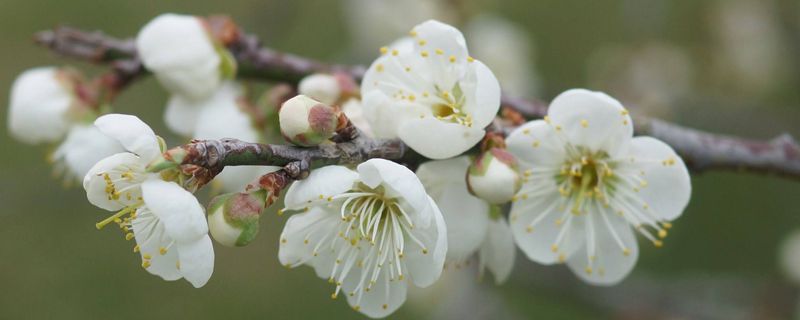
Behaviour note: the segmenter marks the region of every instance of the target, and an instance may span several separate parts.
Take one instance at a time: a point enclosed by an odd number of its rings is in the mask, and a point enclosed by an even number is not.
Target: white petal
[[[338,231],[339,222],[339,217],[337,213],[328,211],[320,207],[311,207],[309,211],[292,215],[287,221],[280,237],[280,244],[278,256],[281,264],[285,266],[290,266],[308,261],[313,258],[312,265],[318,260],[325,258],[319,256],[313,257],[314,250],[319,242],[327,237],[330,233],[334,233]],[[324,268],[320,268],[321,278],[326,278],[330,276],[332,270]],[[323,254],[328,252],[329,242],[336,238],[327,240],[320,248],[324,247],[326,250],[318,250]]]
[[[233,138],[251,142],[257,142],[261,141],[259,132],[254,128],[252,118],[242,108],[239,103],[239,99],[243,96],[242,87],[237,83],[230,81],[225,83],[222,87],[218,89],[212,97],[198,105],[202,110],[198,116],[196,129],[194,133],[194,138],[201,139],[212,139]]]
[[[156,275],[167,281],[173,281],[183,277],[178,269],[178,253],[176,249],[168,250],[162,256],[160,248],[165,248],[170,245],[171,239],[167,236],[163,235],[159,225],[160,222],[150,223],[145,222],[143,223],[133,223],[133,232],[135,236],[135,241],[139,247],[141,259],[144,267],[144,263],[150,263],[145,269],[150,273]]]
[[[131,199],[129,200],[125,197],[121,197],[117,200],[110,200],[106,190],[107,185],[104,179],[103,174],[111,171],[115,168],[124,166],[136,168],[140,170],[145,170],[140,158],[132,153],[124,152],[107,157],[101,160],[90,169],[84,178],[83,185],[90,203],[100,208],[111,211],[115,211],[136,203],[141,192],[139,188],[135,187],[129,190],[131,194]],[[134,184],[124,180],[115,184],[115,188],[119,190],[129,187]]]
[[[120,114],[107,114],[96,119],[94,123],[97,128],[107,136],[117,140],[121,144],[129,151],[138,155],[143,159],[147,161],[153,159],[161,153],[159,144],[156,136],[151,128],[136,116]]]
[[[207,234],[198,240],[185,243],[178,243],[177,248],[180,265],[179,270],[182,276],[196,288],[200,288],[206,284],[212,275],[214,268],[214,262],[215,256],[211,239]]]
[[[430,217],[419,214],[428,207],[428,197],[423,185],[412,171],[405,167],[394,162],[383,159],[371,159],[360,164],[357,168],[360,180],[366,185],[371,188],[384,187],[386,196],[391,197],[398,197],[405,201],[405,203],[412,207],[415,212],[409,212],[413,219],[423,218],[420,222],[424,225],[428,225]]]
[[[623,106],[615,99],[601,92],[594,92],[582,89],[573,89],[564,92],[555,98],[549,107],[548,114],[554,126],[561,127],[567,140],[573,145],[586,147],[593,151],[602,150],[613,156],[623,147],[627,145],[633,134],[633,128],[631,118]]]
[[[164,116],[164,120],[168,128],[172,131],[184,137],[192,137],[196,127],[197,118],[201,109],[194,100],[188,99],[178,95],[172,95],[168,101]]]
[[[453,54],[458,61],[464,61],[468,55],[466,42],[463,36],[459,30],[451,26],[435,20],[429,20],[414,27],[411,33],[417,33],[414,37],[415,41],[415,48],[418,50],[428,50],[433,51],[440,48],[444,53],[443,55],[448,57]]]
[[[329,74],[312,74],[302,79],[298,85],[298,93],[304,95],[308,96],[327,105],[332,106],[338,101],[341,91],[336,77]]]
[[[125,152],[125,150],[117,141],[106,136],[94,126],[88,125],[77,125],[72,127],[64,142],[58,148],[53,154],[53,158],[64,160],[72,175],[82,181],[85,176],[94,165],[101,160],[117,153]]]
[[[221,77],[219,67],[221,59],[199,19],[193,16],[170,14],[164,14],[157,17],[143,27],[137,36],[136,46],[146,68],[154,73],[160,82],[173,93],[180,94],[193,99],[202,99],[210,95],[219,84]]]
[[[491,221],[490,220],[486,238],[480,249],[480,258],[481,269],[485,266],[493,273],[497,284],[500,284],[506,280],[513,268],[516,250],[511,230],[505,218],[502,217]]]
[[[558,168],[563,164],[566,157],[566,153],[563,141],[557,136],[554,128],[542,120],[536,120],[527,123],[519,127],[510,133],[506,140],[508,151],[514,155],[523,165],[523,167],[549,167]]]
[[[222,172],[216,176],[212,182],[221,189],[224,193],[235,192],[241,192],[251,182],[263,175],[281,169],[281,167],[271,166],[230,166],[225,168]]]
[[[69,120],[67,113],[73,103],[73,95],[66,83],[62,83],[58,78],[58,69],[51,67],[42,67],[28,70],[17,77],[12,87],[10,97],[10,105],[8,117],[8,128],[15,139],[31,144],[55,141],[62,137],[67,131],[69,127]]]
[[[520,248],[531,260],[544,264],[553,264],[559,262],[561,255],[565,259],[569,257],[580,247],[584,245],[584,228],[582,219],[578,218],[572,219],[567,224],[567,219],[573,215],[569,213],[565,214],[558,205],[562,200],[554,185],[552,192],[539,196],[517,201],[512,204],[510,219],[511,228],[515,241]],[[557,251],[553,252],[553,246],[557,241],[559,233],[568,228],[557,247]]]
[[[640,191],[636,193],[649,207],[654,214],[663,219],[672,220],[679,217],[688,204],[691,194],[691,181],[687,168],[682,160],[671,147],[659,140],[651,137],[637,137],[632,139],[628,157],[635,158],[634,162],[626,162],[625,158],[621,159],[623,165],[631,167],[628,174],[639,175],[641,171],[645,173],[642,177],[646,182],[645,187],[639,187]],[[674,160],[674,163],[665,163],[665,161]]]
[[[325,166],[311,171],[310,175],[305,179],[294,182],[287,191],[284,201],[286,208],[300,208],[306,206],[309,201],[325,198],[343,193],[352,189],[354,184],[358,178],[358,174],[344,166]]]
[[[208,227],[203,208],[192,194],[173,182],[169,182],[157,179],[151,179],[142,183],[142,194],[145,204],[160,220],[164,225],[167,235],[171,238],[181,243],[195,241],[208,233]]]
[[[405,302],[407,294],[407,283],[404,281],[389,281],[388,271],[384,270],[369,291],[364,291],[359,302],[358,295],[351,296],[347,294],[347,302],[353,307],[358,306],[358,311],[371,318],[382,318],[391,314],[395,311]],[[355,278],[360,277],[360,269],[354,268],[353,273],[348,278]]]
[[[465,179],[466,172],[469,165],[468,156],[453,159],[427,162],[418,167],[417,174],[429,194],[434,200],[442,213],[447,229],[448,249],[447,256],[448,260],[457,262],[464,261],[477,251],[486,236],[487,229],[489,224],[489,207],[486,202],[471,195],[467,189]]]
[[[610,212],[602,211],[592,211],[588,213],[594,215],[592,220],[594,224],[596,249],[595,258],[592,262],[591,274],[586,269],[589,264],[589,256],[585,245],[569,258],[567,264],[578,277],[591,284],[609,286],[619,283],[631,272],[638,258],[638,245],[632,229],[624,219]],[[612,231],[615,233],[624,246],[629,250],[629,254],[625,255],[623,249],[614,237]],[[597,214],[605,214],[612,229],[610,231],[603,218]]]
[[[411,279],[416,286],[421,287],[426,287],[434,283],[441,276],[448,246],[447,241],[447,231],[445,223],[441,213],[432,199],[429,199],[431,213],[433,216],[433,221],[428,227],[416,227],[411,231],[415,237],[421,241],[425,248],[421,247],[413,241],[407,241],[405,246],[406,264]]]
[[[419,105],[401,101],[395,101],[391,99],[384,93],[378,90],[368,91],[362,90],[364,115],[375,137],[386,139],[396,138],[398,129],[402,122],[413,117],[430,114],[430,110],[425,110]]]
[[[501,94],[500,84],[492,72],[486,65],[476,60],[468,64],[468,70],[464,80],[460,82],[461,87],[466,96],[466,102],[463,108],[465,112],[472,115],[473,122],[473,126],[480,128],[484,128],[492,122],[499,111]]]
[[[422,119],[416,119],[404,122],[399,128],[398,135],[406,144],[417,152],[426,157],[433,159],[443,159],[456,156],[468,150],[478,143],[486,133],[482,128],[475,126],[470,127],[455,123],[441,121],[432,117],[426,117]]]

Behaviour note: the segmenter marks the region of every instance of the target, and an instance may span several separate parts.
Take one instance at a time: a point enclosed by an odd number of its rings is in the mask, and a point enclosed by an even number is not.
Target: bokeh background
[[[785,132],[800,136],[800,2],[793,0],[661,0],[415,1],[383,3],[376,1],[239,1],[181,0],[163,1],[73,0],[67,1],[1,0],[0,15],[0,100],[7,101],[12,80],[22,71],[33,66],[73,64],[93,74],[103,69],[59,58],[32,43],[32,33],[61,24],[100,30],[119,36],[134,36],[142,25],[159,13],[230,14],[245,30],[257,34],[271,47],[328,61],[367,64],[377,55],[377,47],[405,34],[415,24],[433,16],[462,27],[473,55],[494,68],[507,91],[548,100],[567,88],[586,87],[607,92],[623,101],[637,114],[646,114],[713,131],[766,139]],[[60,178],[54,178],[45,156],[54,146],[27,146],[10,139],[6,127],[6,111],[0,115],[0,279],[0,319],[137,319],[360,318],[342,301],[331,301],[332,285],[315,277],[311,268],[284,269],[277,260],[278,236],[285,220],[269,213],[262,220],[262,232],[256,242],[240,250],[216,246],[216,271],[206,287],[194,290],[186,281],[165,282],[141,270],[139,259],[116,231],[96,231],[93,224],[106,214],[87,203],[81,187],[63,188]],[[519,252],[514,273],[507,283],[496,287],[490,277],[478,283],[474,272],[447,271],[441,286],[412,293],[408,302],[392,318],[687,319],[792,319],[799,292],[779,268],[781,242],[800,226],[800,182],[724,171],[693,176],[693,198],[660,250],[644,243],[637,269],[620,286],[599,289],[582,283],[561,266],[546,267],[529,262]],[[161,133],[167,134],[161,117],[167,94],[151,79],[146,79],[125,90],[114,107],[117,112],[137,114]],[[167,135],[170,144],[182,143],[176,137]]]

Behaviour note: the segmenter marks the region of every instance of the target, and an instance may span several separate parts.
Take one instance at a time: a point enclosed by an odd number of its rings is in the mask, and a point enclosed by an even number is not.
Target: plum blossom
[[[414,173],[401,165],[382,159],[372,159],[359,165],[355,171],[342,166],[328,166],[314,170],[307,179],[295,182],[286,192],[284,212],[300,211],[288,219],[281,236],[279,258],[282,264],[292,268],[304,264],[314,268],[319,277],[327,279],[336,286],[332,297],[336,298],[340,292],[345,294],[348,302],[354,309],[372,318],[386,317],[405,302],[408,282],[420,287],[427,287],[440,278],[447,250],[447,234],[441,213]]]
[[[147,165],[161,154],[160,138],[155,135],[151,128],[135,116],[116,114],[109,114],[99,118],[94,122],[97,129],[106,136],[116,140],[127,151],[112,155],[100,161],[89,170],[83,184],[89,201],[99,208],[116,212],[95,225],[99,229],[113,222],[124,232],[127,240],[135,239],[134,252],[140,252],[143,269],[168,281],[184,278],[196,287],[202,287],[209,279],[213,270],[214,253],[203,208],[194,196],[176,183],[162,180],[159,174],[146,172]]]
[[[225,48],[216,43],[209,34],[201,18],[187,15],[169,14],[162,14],[152,20],[141,29],[136,39],[136,47],[144,65],[148,70],[152,71],[161,84],[170,92],[194,100],[204,99],[211,95],[221,83],[227,71],[236,68],[229,65],[233,62]]]
[[[442,159],[455,156],[467,150],[479,142],[484,135],[484,129],[494,118],[500,106],[500,89],[497,79],[483,63],[470,57],[463,35],[453,27],[434,20],[430,20],[412,28],[411,37],[392,46],[381,48],[382,56],[375,60],[366,73],[362,83],[362,92],[364,113],[374,133],[377,138],[399,138],[417,152],[431,159]]]
[[[66,138],[51,155],[51,159],[55,162],[56,172],[59,173],[63,172],[65,181],[68,183],[75,180],[81,182],[91,167],[101,160],[111,155],[126,151],[118,141],[103,134],[98,128],[93,125],[76,124],[71,128]]]
[[[516,243],[531,260],[545,264],[565,262],[574,273],[587,282],[598,285],[610,285],[620,282],[632,269],[637,259],[639,248],[635,237],[634,229],[657,247],[662,245],[672,221],[681,215],[689,200],[691,191],[690,177],[683,161],[666,143],[651,137],[633,137],[632,119],[625,108],[616,100],[602,93],[576,89],[564,92],[554,99],[544,120],[532,121],[514,130],[507,139],[508,149],[520,162],[524,178],[523,187],[515,197],[510,216],[511,227]]]
[[[463,156],[451,159],[427,162],[419,167],[416,173],[428,192],[440,209],[447,227],[448,245],[447,260],[449,265],[459,267],[467,263],[471,258],[477,254],[479,262],[479,268],[481,275],[487,267],[493,274],[498,285],[506,280],[513,266],[515,255],[515,247],[507,221],[500,213],[499,207],[495,207],[483,200],[472,195],[468,190],[465,178],[470,164],[469,157]]]
[[[74,118],[71,114],[78,105],[78,100],[75,95],[74,90],[73,74],[70,70],[52,67],[41,67],[28,70],[19,75],[12,85],[8,118],[8,127],[12,136],[19,141],[30,144],[59,141],[69,130]]]

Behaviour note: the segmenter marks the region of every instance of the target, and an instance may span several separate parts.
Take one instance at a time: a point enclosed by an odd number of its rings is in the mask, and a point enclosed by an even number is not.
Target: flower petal
[[[405,302],[407,294],[407,282],[395,280],[390,282],[390,277],[387,270],[383,270],[370,291],[364,291],[360,298],[358,294],[351,296],[347,295],[348,304],[355,308],[360,312],[371,318],[383,318],[391,314],[395,311]],[[357,279],[360,277],[360,269],[355,267],[352,274],[347,277]]]
[[[505,218],[501,217],[490,221],[486,237],[480,249],[480,258],[481,271],[485,266],[493,273],[497,284],[503,283],[508,277],[513,269],[516,251],[511,230]]]
[[[154,73],[161,84],[173,93],[180,94],[195,99],[203,99],[210,95],[219,84],[221,80],[220,64],[221,59],[199,18],[192,16],[172,14],[162,14],[144,26],[137,36],[136,41],[136,47],[146,68]]]
[[[178,243],[177,248],[180,265],[179,270],[183,277],[192,284],[195,288],[199,288],[205,285],[208,281],[213,273],[215,256],[211,239],[207,234],[198,240],[185,243]]]
[[[334,166],[327,166],[312,170],[309,176],[305,179],[294,182],[287,191],[285,196],[284,203],[287,208],[298,209],[306,206],[309,201],[322,199],[349,191],[353,188],[354,184],[358,178],[358,174],[344,166]]]
[[[416,50],[431,50],[432,52],[437,49],[442,50],[444,56],[448,57],[452,55],[456,57],[457,61],[463,61],[467,58],[468,54],[466,42],[462,33],[457,29],[451,26],[435,20],[428,20],[414,27],[412,33],[414,36]]]
[[[287,221],[280,237],[280,244],[278,256],[281,264],[285,266],[294,266],[301,263],[305,263],[313,258],[314,260],[323,259],[323,257],[314,257],[314,250],[319,242],[327,238],[329,234],[337,232],[340,220],[338,214],[331,212],[317,206],[312,206],[309,211],[292,215]],[[324,271],[324,275],[320,275],[321,278],[326,278],[330,276],[331,269],[319,271]],[[325,253],[329,250],[319,250]],[[327,241],[334,241],[334,239],[327,239]]]
[[[484,136],[485,132],[482,127],[474,126],[470,127],[455,123],[441,121],[432,117],[427,117],[420,119],[415,119],[407,121],[401,124],[398,131],[398,135],[406,144],[417,152],[426,157],[433,159],[443,159],[456,156],[468,150],[478,143]]]
[[[404,121],[412,118],[431,113],[417,104],[393,100],[383,92],[376,90],[369,91],[363,90],[363,113],[375,137],[386,139],[396,138],[399,126]],[[369,80],[365,76],[365,82]]]
[[[638,175],[644,172],[643,178],[647,184],[636,194],[648,205],[652,213],[661,219],[672,220],[679,217],[688,204],[691,194],[691,180],[687,168],[682,160],[671,147],[659,140],[651,137],[637,137],[632,139],[628,157],[633,158],[633,163],[622,159],[624,164],[632,169],[631,175]]]
[[[131,195],[131,200],[124,196],[117,199],[109,199],[109,195],[106,190],[108,186],[103,174],[108,173],[114,170],[118,167],[138,168],[139,173],[143,171],[144,167],[139,157],[131,153],[123,152],[105,158],[96,163],[88,172],[84,178],[83,185],[90,203],[100,208],[111,211],[115,211],[136,203],[140,195],[141,191],[138,187],[134,187],[128,190]],[[134,184],[138,182],[122,179],[115,183],[115,188],[119,190],[126,189]]]
[[[405,203],[413,208],[414,212],[408,212],[412,218],[425,226],[429,225],[430,217],[423,214],[428,206],[428,197],[423,185],[412,171],[403,166],[388,160],[382,159],[371,159],[359,165],[357,169],[361,181],[372,189],[382,185],[385,189],[385,194],[389,197],[398,197],[405,201]]]
[[[564,92],[555,98],[550,105],[548,113],[553,125],[557,128],[561,127],[568,142],[576,146],[586,147],[593,151],[603,150],[613,156],[624,146],[626,146],[633,133],[632,121],[626,110],[618,101],[602,92],[595,92],[582,89],[573,89]]]
[[[53,154],[53,158],[64,161],[71,173],[73,175],[81,181],[95,164],[106,157],[119,153],[125,152],[124,148],[115,140],[108,137],[103,134],[94,126],[90,125],[76,125],[71,128],[69,133],[64,141]]]
[[[417,174],[429,194],[435,201],[441,211],[447,227],[448,241],[447,259],[451,261],[460,262],[467,259],[476,252],[485,238],[489,222],[489,207],[486,202],[470,194],[466,187],[465,176],[470,161],[467,156],[452,159],[427,162],[421,165],[417,170]]]
[[[447,229],[442,215],[433,200],[429,198],[431,214],[433,215],[433,221],[428,227],[416,227],[411,232],[425,247],[420,247],[415,241],[407,241],[405,246],[406,264],[411,279],[416,286],[421,287],[426,287],[432,284],[441,276],[448,246],[447,241]]]
[[[570,213],[560,210],[559,206],[563,201],[555,186],[552,186],[552,191],[539,196],[513,202],[510,216],[512,233],[515,241],[522,251],[532,260],[544,264],[552,264],[557,263],[573,254],[578,248],[584,245],[584,232],[582,219],[576,218]],[[554,253],[553,247],[557,242],[559,235],[563,230],[564,234]],[[523,191],[527,187],[523,186]]]
[[[157,232],[162,232],[157,224],[160,222],[150,223],[133,223],[133,232],[135,236],[135,240],[139,249],[143,267],[150,273],[158,276],[167,281],[173,281],[183,277],[178,269],[179,259],[177,250],[167,250],[162,256],[160,248],[166,248],[172,239]]]
[[[501,90],[499,82],[493,73],[486,65],[479,61],[475,60],[469,64],[467,73],[464,80],[460,81],[460,85],[463,91],[466,92],[466,102],[463,108],[466,113],[472,115],[473,126],[480,128],[484,128],[492,122],[497,114],[500,106]]]
[[[535,120],[525,124],[512,131],[506,139],[508,150],[511,153],[522,163],[524,167],[551,167],[558,168],[563,164],[566,157],[566,152],[562,141],[557,137],[555,129],[542,120]]]
[[[603,210],[588,213],[596,215],[591,220],[594,226],[596,253],[591,265],[591,269],[587,269],[590,257],[585,245],[569,258],[567,263],[569,267],[577,276],[590,284],[608,286],[619,283],[631,272],[638,258],[638,245],[632,229],[624,219],[608,211]],[[607,225],[602,216],[597,215],[604,215],[609,220]],[[626,255],[622,246],[629,251]]]
[[[120,114],[107,114],[96,119],[94,123],[103,134],[116,140],[129,151],[138,155],[146,161],[153,159],[161,153],[159,143],[155,134],[151,128],[136,116]]]
[[[184,137],[192,137],[195,131],[198,116],[201,109],[194,100],[188,99],[180,95],[172,95],[168,101],[164,116],[164,120],[168,128],[172,131]]]
[[[142,183],[142,194],[145,204],[164,225],[165,231],[169,237],[180,243],[191,242],[196,241],[200,238],[207,235],[208,231],[208,227],[203,208],[199,203],[192,193],[185,190],[177,184],[173,182],[169,182],[157,179],[151,179]]]
[[[10,104],[8,118],[8,127],[12,136],[18,140],[31,144],[54,141],[62,137],[69,128],[69,118],[67,114],[73,102],[73,94],[66,82],[59,81],[59,69],[52,67],[41,67],[28,70],[17,77],[12,86],[10,97]]]

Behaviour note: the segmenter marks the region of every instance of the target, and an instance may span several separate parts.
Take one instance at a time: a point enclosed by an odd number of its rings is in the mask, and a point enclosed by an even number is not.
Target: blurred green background
[[[520,85],[526,94],[548,100],[567,88],[584,87],[605,91],[629,104],[634,113],[655,115],[690,126],[756,138],[770,138],[785,131],[800,137],[800,2],[759,0],[702,1],[628,0],[604,1],[558,0],[522,1],[464,1],[447,1],[439,12],[463,27],[476,16],[491,13],[519,27],[530,46],[522,57],[533,80]],[[217,246],[215,273],[207,286],[195,290],[185,281],[167,283],[143,271],[135,254],[117,232],[93,228],[106,213],[89,205],[81,188],[63,189],[44,158],[51,147],[22,145],[2,133],[0,159],[0,319],[77,319],[360,318],[342,301],[330,301],[331,286],[305,267],[287,271],[277,260],[278,235],[285,219],[266,214],[260,237],[247,248],[233,249]],[[799,182],[746,174],[716,172],[693,176],[693,199],[660,250],[643,243],[642,257],[632,275],[618,287],[596,288],[581,283],[562,266],[546,267],[529,262],[519,252],[514,273],[506,285],[494,286],[490,278],[475,284],[473,271],[433,289],[413,294],[393,318],[681,319],[780,319],[792,317],[798,299],[797,290],[782,274],[778,264],[779,245],[789,232],[800,228]],[[378,48],[362,49],[365,26],[353,31],[354,11],[365,10],[359,1],[236,1],[188,0],[158,1],[76,0],[66,1],[0,0],[0,89],[0,98],[5,102],[14,76],[34,66],[74,64],[93,74],[103,69],[58,57],[32,43],[32,33],[61,24],[104,31],[117,36],[132,36],[151,18],[162,12],[231,15],[245,30],[259,35],[270,47],[333,62],[369,63]],[[126,89],[114,107],[117,112],[137,114],[166,136],[162,113],[167,94],[151,78]],[[361,12],[361,16],[402,17],[406,11]],[[421,21],[409,13],[404,31]],[[488,54],[518,54],[520,49],[500,49]],[[0,121],[5,129],[7,113],[1,112]],[[387,43],[404,32],[383,38]],[[180,143],[174,136],[168,139],[172,145]],[[482,43],[468,43],[473,50]]]

